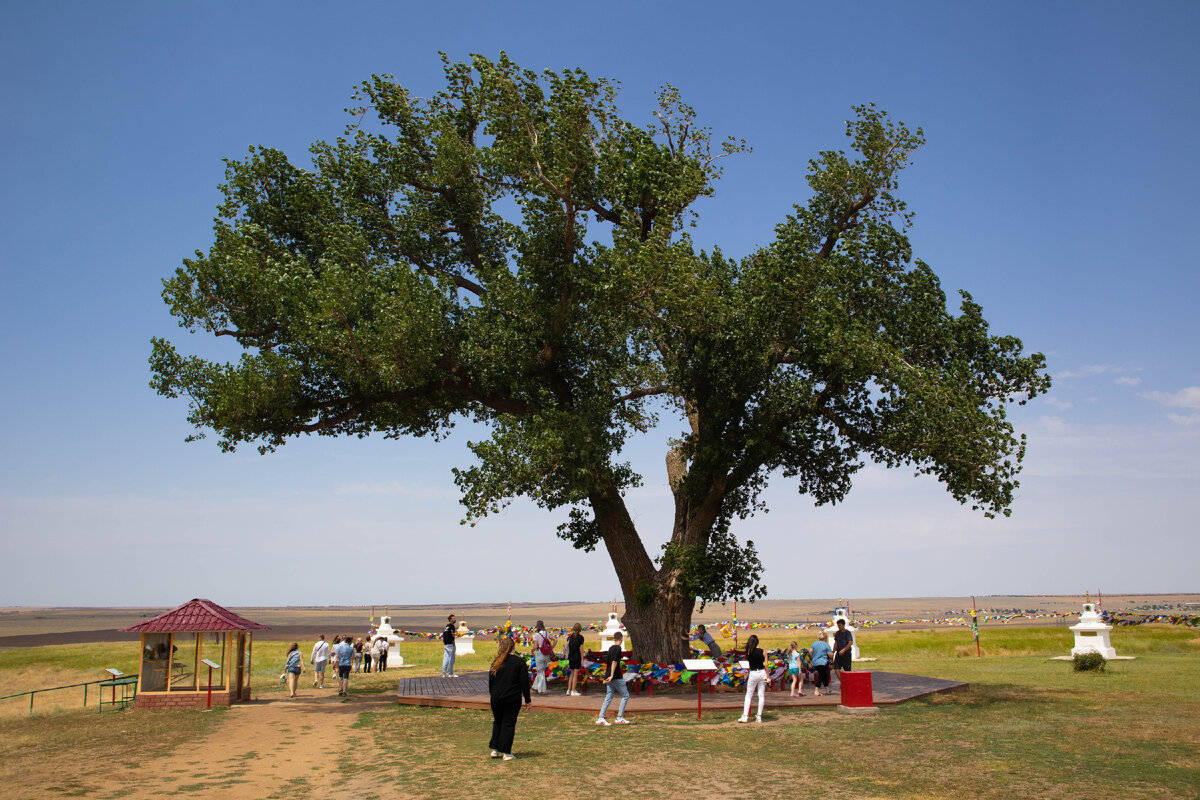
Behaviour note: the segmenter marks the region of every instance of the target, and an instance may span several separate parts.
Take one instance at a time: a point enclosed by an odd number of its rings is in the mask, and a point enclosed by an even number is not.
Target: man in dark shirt
[[[442,640],[444,647],[444,654],[442,668],[442,677],[449,677],[454,678],[458,677],[454,672],[454,666],[456,651],[455,629],[456,617],[453,613],[448,616],[448,623],[445,627],[442,633]]]
[[[613,635],[614,644],[608,648],[607,655],[608,667],[605,680],[606,686],[606,696],[595,724],[603,726],[608,726],[612,724],[605,719],[605,715],[615,693],[619,693],[621,697],[618,710],[618,715],[615,721],[618,724],[630,724],[628,720],[623,717],[629,696],[623,674],[622,659],[623,655],[622,648],[623,634],[619,631]]]
[[[853,635],[850,631],[846,630],[844,619],[838,618],[837,623],[837,630],[834,636],[834,670],[840,681],[840,675],[842,671],[852,671],[852,657]]]

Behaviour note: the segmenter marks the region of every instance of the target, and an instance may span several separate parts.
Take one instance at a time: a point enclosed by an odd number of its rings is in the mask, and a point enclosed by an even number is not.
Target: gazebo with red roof
[[[223,705],[250,699],[251,650],[253,631],[270,628],[246,619],[209,600],[195,599],[161,615],[121,630],[142,633],[139,687],[134,704],[134,709],[175,708],[197,708],[206,706],[209,687],[209,669],[202,662],[206,660],[220,664],[220,669],[212,669],[212,702]]]

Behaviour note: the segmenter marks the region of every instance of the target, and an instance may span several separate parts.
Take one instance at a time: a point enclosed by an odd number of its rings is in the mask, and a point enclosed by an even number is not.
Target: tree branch
[[[481,298],[487,294],[487,290],[479,284],[454,272],[436,268],[426,263],[414,254],[401,247],[397,246],[397,251],[417,269],[432,277],[447,277],[459,288],[473,293]]]
[[[616,398],[617,402],[623,402],[649,396],[667,394],[678,394],[677,387],[666,385],[657,385],[638,389]]]
[[[841,216],[833,220],[833,229],[828,235],[817,257],[825,260],[830,255],[842,233],[852,227],[851,220],[875,199],[876,195],[874,190],[869,190],[853,203],[848,206]]]

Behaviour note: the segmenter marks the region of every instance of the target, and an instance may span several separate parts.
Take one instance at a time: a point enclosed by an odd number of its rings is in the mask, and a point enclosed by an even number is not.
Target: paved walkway
[[[486,673],[470,673],[457,678],[423,677],[402,679],[399,684],[398,703],[406,705],[485,709],[490,707]],[[872,670],[872,686],[875,705],[889,705],[936,693],[968,688],[968,683],[919,676]],[[587,693],[579,697],[567,697],[564,684],[556,682],[553,689],[544,695],[533,694],[533,710],[597,714],[604,697],[603,683],[589,682]],[[697,710],[697,696],[694,688],[682,691],[674,687],[664,692],[660,689],[651,695],[643,689],[639,695],[632,692],[626,713],[685,713]],[[792,698],[786,689],[766,693],[765,707],[771,709],[817,707],[834,707],[841,703],[835,680],[833,694],[816,697],[808,685],[804,697]],[[702,707],[707,710],[742,710],[744,690],[703,693]]]

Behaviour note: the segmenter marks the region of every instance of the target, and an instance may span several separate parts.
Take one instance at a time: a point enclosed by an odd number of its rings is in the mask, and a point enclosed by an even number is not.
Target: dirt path
[[[235,800],[286,797],[295,800],[310,797],[328,797],[328,780],[336,774],[339,758],[347,752],[355,733],[351,728],[362,711],[381,711],[395,706],[394,694],[385,693],[342,701],[333,690],[304,689],[295,700],[283,699],[259,701],[230,707],[221,725],[195,744],[178,747],[171,755],[116,771],[102,780],[91,796],[98,798],[157,798],[178,794]]]

